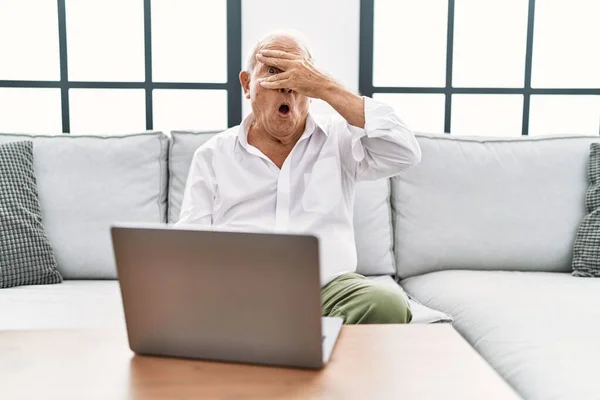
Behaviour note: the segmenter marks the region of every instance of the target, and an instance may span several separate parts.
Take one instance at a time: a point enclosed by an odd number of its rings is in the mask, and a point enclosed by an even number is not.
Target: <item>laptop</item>
[[[321,317],[319,251],[318,238],[308,235],[229,232],[169,226],[164,224],[120,224],[110,227],[130,348],[139,354],[306,368],[323,368],[328,361],[342,326],[342,319]]]

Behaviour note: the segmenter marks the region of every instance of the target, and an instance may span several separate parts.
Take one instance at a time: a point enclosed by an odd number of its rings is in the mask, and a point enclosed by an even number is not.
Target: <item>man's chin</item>
[[[274,132],[277,132],[278,136],[287,136],[294,133],[298,126],[297,120],[291,117],[281,118],[279,116],[275,116],[270,122],[269,126],[271,127]]]
[[[275,125],[283,127],[287,126],[292,127],[296,126],[299,122],[297,117],[293,116],[291,113],[285,114],[280,113],[276,113],[271,117],[271,121],[273,125]]]

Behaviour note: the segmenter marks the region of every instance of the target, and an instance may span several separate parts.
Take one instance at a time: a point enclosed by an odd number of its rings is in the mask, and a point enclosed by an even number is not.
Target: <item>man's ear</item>
[[[244,92],[244,96],[248,99],[250,99],[250,82],[251,78],[249,73],[246,71],[241,71],[239,75],[239,79],[243,90]]]

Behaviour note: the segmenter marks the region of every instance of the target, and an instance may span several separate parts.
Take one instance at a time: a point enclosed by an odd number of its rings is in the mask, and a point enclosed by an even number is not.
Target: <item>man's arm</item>
[[[259,80],[262,86],[269,89],[289,88],[307,96],[322,99],[331,105],[347,122],[344,132],[350,135],[345,142],[350,142],[343,146],[355,163],[356,179],[361,180],[373,180],[396,175],[402,170],[419,162],[421,158],[421,151],[414,135],[389,106],[366,97],[362,97],[350,91],[334,79],[321,72],[308,60],[303,56],[274,50],[263,50],[256,55],[259,61],[282,70],[284,72]]]
[[[216,192],[216,181],[213,170],[212,163],[212,149],[205,144],[195,152],[192,160],[181,207],[180,217],[176,225],[189,224],[196,224],[208,226],[212,225],[212,220],[213,204]]]
[[[364,98],[349,90],[342,85],[336,82],[332,82],[328,87],[322,90],[320,98],[329,104],[352,126],[360,128],[364,128],[365,124]]]
[[[363,101],[363,108],[364,124],[362,128],[348,122],[341,128],[340,143],[345,159],[355,163],[355,176],[357,180],[376,180],[382,178],[387,178],[398,174],[403,170],[419,163],[421,159],[421,151],[413,132],[401,121],[392,108],[385,104],[364,96]]]

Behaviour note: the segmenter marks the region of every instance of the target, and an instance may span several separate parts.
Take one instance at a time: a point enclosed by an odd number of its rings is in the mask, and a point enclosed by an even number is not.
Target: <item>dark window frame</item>
[[[145,89],[146,130],[153,130],[153,102],[152,93],[153,89],[212,89],[227,90],[228,127],[237,125],[241,122],[242,114],[242,96],[238,76],[241,66],[241,0],[227,0],[227,22],[227,83],[214,83],[152,82],[152,71],[151,0],[144,0],[144,20],[145,80],[141,82],[108,82],[86,81],[68,81],[68,75],[66,11],[65,0],[57,0],[60,67],[60,81],[6,80],[0,80],[0,87],[21,88],[57,88],[61,90],[62,128],[64,133],[70,133],[70,112],[68,91],[72,88],[105,89]]]
[[[448,0],[447,46],[446,63],[446,76],[445,87],[395,87],[391,86],[377,87],[373,85],[374,17],[374,6],[375,0],[361,0],[360,7],[359,89],[362,94],[371,97],[376,93],[436,93],[445,95],[445,106],[444,133],[451,133],[452,94],[523,94],[522,135],[528,135],[529,129],[530,99],[532,95],[600,95],[600,88],[531,88],[531,81],[535,8],[535,0],[529,0],[528,7],[528,21],[527,25],[524,86],[520,88],[501,88],[487,87],[483,88],[457,87],[452,87],[452,67],[454,32],[454,18],[455,0]]]

